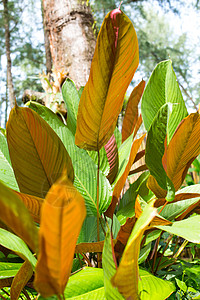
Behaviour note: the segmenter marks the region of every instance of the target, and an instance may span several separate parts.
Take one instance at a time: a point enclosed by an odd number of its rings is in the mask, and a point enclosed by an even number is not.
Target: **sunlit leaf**
[[[19,187],[21,192],[40,197],[44,197],[51,186],[60,176],[65,169],[69,178],[73,181],[74,177],[74,173],[71,160],[63,144],[57,135],[51,128],[39,115],[29,108],[16,106],[12,109],[7,126],[7,140],[12,164]]]
[[[21,292],[31,277],[33,273],[33,269],[32,266],[29,261],[25,261],[15,276],[12,282],[10,293],[11,300],[18,300]]]
[[[1,245],[11,250],[21,257],[22,259],[27,260],[31,263],[33,269],[34,268],[35,268],[37,260],[36,259],[31,252],[28,247],[24,242],[24,241],[17,236],[1,228],[0,229],[0,245]]]
[[[82,93],[78,111],[76,136],[75,141],[77,146],[90,150],[98,150],[107,143],[113,133],[116,126],[117,119],[122,107],[125,93],[137,68],[139,61],[139,54],[137,37],[133,25],[126,15],[118,9],[109,13],[105,18],[99,33],[91,67],[89,79]]]
[[[16,194],[15,194],[8,188],[0,182],[0,207],[1,205],[0,214],[0,218],[10,229],[25,241],[34,252],[37,252],[38,244],[38,232],[36,227],[27,209],[23,203]]]
[[[104,274],[104,281],[105,295],[107,299],[115,299],[115,300],[119,299],[120,300],[125,298],[119,293],[117,289],[112,286],[111,282],[111,278],[115,275],[117,267],[116,265],[116,261],[112,241],[110,230],[108,230],[106,235],[105,242],[102,255],[102,262]]]
[[[97,178],[97,166],[93,159],[89,156],[87,152],[83,149],[78,148],[75,144],[73,135],[71,132],[51,110],[46,107],[35,102],[30,102],[29,106],[39,114],[52,128],[57,134],[60,138],[67,150],[71,158],[74,169],[75,175],[74,185],[84,198],[87,210],[87,216],[96,216],[97,214],[96,206]],[[109,199],[111,192],[111,187],[108,181],[100,169],[99,180],[100,191],[99,200],[100,198],[99,207],[99,211],[101,215],[107,208],[109,204]],[[100,152],[103,150],[105,149],[101,149]]]
[[[142,135],[141,137],[133,142],[128,160],[128,162],[123,173],[115,185],[113,192],[112,199],[111,203],[106,212],[106,215],[112,218],[117,202],[121,192],[126,180],[132,165],[139,148],[145,136],[146,135]]]
[[[109,173],[107,176],[108,179],[111,184],[113,183],[115,179],[118,172],[119,162],[118,154],[118,150],[116,140],[114,134],[113,134],[107,143],[104,147],[105,148],[108,159],[108,160],[110,167]]]
[[[154,118],[159,110],[163,105],[167,103],[171,103],[172,107],[172,112],[169,117],[168,130],[168,144],[171,139],[177,127],[183,118],[187,117],[187,110],[177,81],[176,76],[173,70],[171,61],[167,60],[159,63],[154,70],[146,86],[142,99],[141,107],[142,111],[142,115],[145,127],[147,131],[149,130]]]
[[[153,121],[150,128],[148,132],[146,146],[145,157],[145,161],[151,175],[156,179],[158,183],[161,188],[167,191],[166,201],[173,201],[175,196],[175,192],[173,184],[170,179],[167,175],[166,171],[163,166],[162,161],[163,156],[165,151],[165,145],[164,145],[166,137],[168,133],[167,131],[168,117],[169,111],[168,104],[166,104],[161,107]],[[148,186],[155,194],[155,192],[148,180]]]
[[[7,142],[5,135],[0,131],[0,172],[0,180],[6,184],[9,187],[18,191],[19,191],[19,188],[17,183],[15,177],[11,164]]]
[[[145,85],[145,81],[142,80],[134,89],[131,94],[128,100],[128,102],[125,113],[123,121],[122,130],[122,142],[128,138],[132,133],[135,127],[138,117],[138,105],[142,95]]]
[[[63,175],[52,187],[49,191],[42,207],[41,225],[40,226],[39,237],[40,237],[38,262],[36,269],[35,285],[37,290],[45,297],[50,296],[55,294],[62,295],[68,280],[71,271],[75,248],[79,233],[86,214],[84,200],[74,187],[70,180]]]
[[[144,232],[146,228],[155,216],[156,214],[156,209],[148,205],[145,208],[141,216],[137,221],[134,227],[126,246],[119,266],[116,273],[112,279],[112,284],[117,287],[119,291],[126,299],[130,297],[130,299],[138,299],[138,289],[139,273],[138,260],[140,249],[140,243]]]
[[[70,299],[97,300],[101,300],[106,299],[104,295],[104,284],[103,269],[93,268],[87,267],[73,275],[69,278],[69,281],[64,293],[65,297],[65,299]]]
[[[184,220],[179,221],[175,221],[171,226],[155,226],[158,228],[165,231],[178,236],[182,237],[187,240],[194,243],[200,244],[200,216],[198,215],[196,215]]]
[[[16,263],[4,262],[0,262],[0,279],[7,279],[11,277],[14,277],[17,273],[21,267],[22,265],[22,263]]]

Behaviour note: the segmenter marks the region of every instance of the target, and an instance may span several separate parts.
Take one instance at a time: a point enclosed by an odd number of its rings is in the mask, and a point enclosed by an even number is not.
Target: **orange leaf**
[[[118,171],[119,161],[118,154],[118,150],[116,140],[114,134],[113,134],[106,145],[104,146],[107,156],[110,168],[109,172],[107,176],[107,178],[111,184],[113,183],[117,175]]]
[[[26,260],[21,267],[13,279],[10,291],[11,300],[18,300],[20,295],[20,294],[25,286],[32,276],[33,272],[33,270],[32,266],[30,262]]]
[[[68,177],[73,181],[74,177],[74,173],[71,160],[63,144],[58,136],[44,120],[34,111],[28,108],[15,106],[12,110],[7,125],[7,137],[10,156],[16,179],[18,183],[21,192],[43,198],[55,180],[59,178],[64,170],[67,170]]]
[[[138,105],[144,90],[145,85],[145,81],[142,80],[134,89],[131,94],[129,98],[125,113],[125,114],[122,127],[122,143],[131,135],[135,127],[138,117]]]
[[[82,243],[77,244],[75,249],[75,253],[80,253],[93,252],[102,253],[104,244],[104,241],[100,241],[100,242]],[[113,244],[115,245],[116,244],[116,240],[113,240]]]
[[[130,153],[129,160],[126,167],[124,172],[120,178],[117,182],[115,186],[113,191],[112,200],[110,205],[107,210],[105,214],[109,217],[112,218],[117,202],[121,192],[126,180],[132,165],[136,156],[138,150],[145,136],[145,134],[138,139],[133,142]]]
[[[125,247],[135,224],[136,220],[136,218],[134,217],[130,218],[127,218],[126,223],[120,227],[120,229],[117,236],[117,241],[120,241]]]
[[[139,53],[137,36],[132,23],[124,13],[118,9],[109,13],[105,18],[99,33],[91,67],[90,76],[81,96],[78,112],[77,121],[77,128],[75,138],[76,145],[87,150],[100,150],[108,141],[112,135],[116,126],[118,116],[122,108],[125,93],[139,64]]]
[[[86,214],[84,200],[69,180],[64,175],[50,189],[43,204],[42,209],[41,224],[39,234],[39,251],[38,262],[36,266],[35,288],[41,293],[43,297],[48,297],[55,294],[62,295],[70,275],[76,243]]]

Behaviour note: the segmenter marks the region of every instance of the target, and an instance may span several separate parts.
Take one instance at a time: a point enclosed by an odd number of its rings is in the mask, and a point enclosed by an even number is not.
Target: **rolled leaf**
[[[0,219],[15,233],[25,241],[34,252],[37,252],[38,246],[38,232],[36,227],[27,209],[23,203],[16,194],[15,194],[8,188],[0,182],[0,207],[1,205],[0,214]]]
[[[42,296],[47,297],[54,295],[63,295],[65,287],[69,278],[72,266],[75,248],[78,237],[86,212],[84,200],[74,187],[70,180],[63,175],[52,187],[48,193],[42,208],[42,214],[39,235],[39,251],[38,262],[36,266],[35,286]]]
[[[39,115],[29,108],[22,108],[17,106],[12,109],[7,126],[7,138],[11,161],[18,184],[21,192],[43,198],[51,186],[62,174],[63,170],[67,170],[67,175],[72,182],[74,179],[74,172],[71,160],[63,144],[57,135],[51,128]]]
[[[139,54],[137,37],[133,26],[131,22],[128,18],[119,8],[109,13],[105,18],[99,33],[91,67],[89,79],[82,93],[79,105],[77,121],[77,127],[75,141],[77,146],[90,150],[100,150],[108,141],[112,135],[116,126],[118,116],[122,108],[125,93],[131,81],[139,63]]]
[[[124,117],[123,121],[122,130],[122,142],[128,138],[132,133],[135,127],[138,117],[138,105],[140,101],[142,94],[144,90],[145,85],[145,81],[142,80],[134,89],[131,94],[128,100],[128,103],[126,108]]]

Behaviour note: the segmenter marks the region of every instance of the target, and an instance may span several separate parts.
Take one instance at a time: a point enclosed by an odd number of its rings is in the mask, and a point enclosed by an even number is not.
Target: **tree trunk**
[[[63,69],[69,74],[68,76],[74,81],[77,87],[84,86],[88,79],[92,59],[95,47],[96,37],[92,27],[94,23],[93,17],[89,6],[87,5],[85,0],[43,0],[44,16],[46,27],[49,32],[49,37],[51,49],[51,53],[53,62],[53,67],[58,70]]]
[[[50,47],[49,34],[50,34],[48,29],[47,26],[47,22],[45,17],[47,17],[44,14],[43,2],[41,0],[41,8],[43,21],[44,35],[44,43],[45,49],[46,65],[46,74],[51,73],[52,69],[52,60]]]
[[[9,21],[8,4],[8,0],[3,0],[4,12],[3,11],[4,16],[4,20],[5,36],[6,55],[7,59],[7,82],[9,94],[9,99],[11,108],[14,107],[15,103],[15,95],[13,83],[12,73],[11,68],[12,66],[11,61],[10,42],[10,34]]]

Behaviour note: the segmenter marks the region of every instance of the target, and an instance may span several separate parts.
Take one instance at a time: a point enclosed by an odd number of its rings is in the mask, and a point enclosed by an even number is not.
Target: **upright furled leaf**
[[[138,139],[133,142],[128,160],[128,162],[123,173],[115,185],[112,196],[112,200],[110,205],[107,210],[105,214],[112,219],[114,211],[119,197],[126,180],[130,170],[133,163],[138,150],[145,136],[145,134]]]
[[[191,114],[182,121],[178,127],[167,148],[165,151],[162,161],[163,166],[168,176],[173,183],[176,191],[179,189],[186,175],[188,169],[192,162],[200,153],[200,140],[199,136],[200,126],[200,118],[198,113]],[[164,190],[159,187],[155,179],[151,178],[148,184],[149,188],[155,193],[157,197],[165,197],[166,193]]]
[[[140,101],[142,94],[144,90],[145,85],[145,81],[142,80],[134,89],[131,94],[129,98],[125,113],[122,128],[122,142],[128,138],[132,133],[136,125],[136,124],[138,117],[138,105]]]
[[[145,160],[146,164],[149,169],[151,175],[156,179],[158,183],[161,188],[167,191],[166,201],[173,201],[175,196],[175,192],[173,184],[169,177],[167,175],[162,163],[162,159],[165,151],[165,142],[167,134],[168,114],[169,109],[168,108],[168,104],[166,104],[161,107],[153,121],[150,128],[148,132],[146,147],[145,156]],[[149,177],[148,186],[151,179]]]
[[[137,37],[133,25],[126,15],[120,9],[116,9],[106,15],[98,36],[96,47],[91,67],[89,79],[82,93],[78,110],[77,125],[75,140],[77,146],[90,150],[100,150],[108,141],[112,135],[116,126],[117,119],[122,107],[125,93],[137,68],[139,61],[139,54]]]
[[[113,183],[117,175],[118,171],[119,164],[118,151],[116,140],[114,134],[113,134],[108,142],[104,147],[105,148],[108,159],[108,160],[110,167],[109,174],[108,172],[107,178],[111,184]]]
[[[144,210],[141,216],[137,221],[134,227],[126,246],[119,266],[115,275],[111,280],[112,283],[126,299],[139,299],[138,291],[139,271],[138,261],[140,249],[140,245],[143,234],[145,230],[150,223],[156,215],[156,209],[151,207],[147,205]]]
[[[1,205],[0,214],[0,218],[10,229],[25,241],[34,252],[37,252],[38,244],[38,234],[37,229],[28,211],[22,201],[8,188],[0,182],[0,207]]]
[[[142,97],[142,101],[141,105],[142,115],[145,127],[148,132],[154,118],[159,110],[163,105],[167,103],[171,103],[173,108],[170,117],[169,115],[168,138],[168,144],[171,139],[177,127],[182,119],[186,117],[188,113],[177,81],[176,76],[173,70],[171,61],[167,60],[159,63],[154,70],[147,84]]]
[[[32,266],[29,261],[26,260],[21,267],[18,272],[13,279],[10,291],[10,299],[13,300],[18,300],[20,295],[20,294],[27,283],[30,279],[33,273],[33,269]]]
[[[75,188],[69,179],[67,179],[64,175],[52,186],[47,195],[42,210],[41,224],[39,234],[39,250],[38,263],[36,267],[35,288],[45,297],[47,297],[55,294],[62,295],[70,275],[74,254],[76,244],[81,227],[86,214],[86,211],[84,201],[82,197]]]
[[[51,128],[39,115],[29,108],[22,108],[15,106],[10,114],[9,120],[7,124],[7,137],[9,150],[12,164],[19,187],[21,192],[40,197],[44,197],[51,186],[61,175],[64,169],[72,182],[74,178],[74,173],[71,160],[63,144],[57,135]]]

